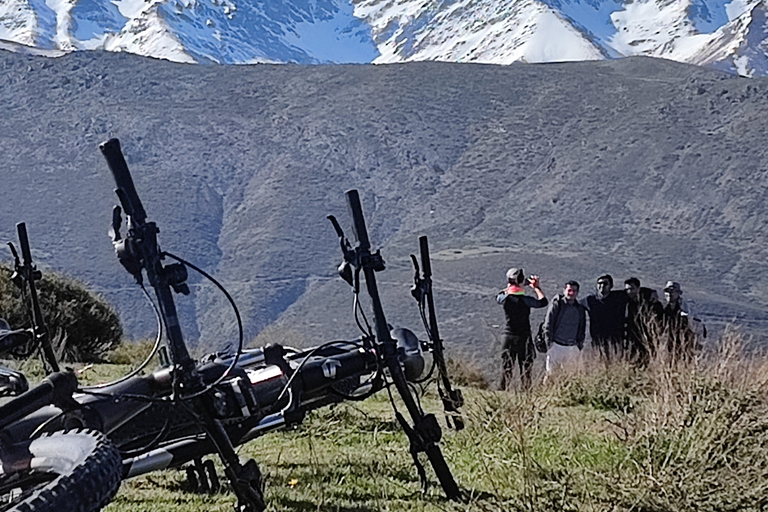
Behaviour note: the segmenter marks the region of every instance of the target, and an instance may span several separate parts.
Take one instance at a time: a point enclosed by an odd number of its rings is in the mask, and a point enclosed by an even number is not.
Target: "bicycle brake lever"
[[[337,220],[334,215],[329,215],[328,214],[327,219],[331,221],[336,232],[338,237],[344,239],[345,237],[344,233]]]
[[[20,264],[20,260],[18,254],[14,245],[12,242],[7,243],[10,249],[15,261],[15,264],[18,265]]]
[[[420,269],[417,258],[414,254],[410,254],[410,257],[414,266],[415,274],[414,280],[416,281],[420,281]]]
[[[420,276],[420,269],[417,258],[414,254],[410,254],[411,259],[415,270],[414,279],[414,283],[411,289],[411,294],[420,304],[424,296],[424,292],[423,281]]]
[[[353,266],[357,267],[359,265],[356,259],[355,252],[352,248],[341,227],[335,216],[331,215],[326,216],[331,222],[335,230],[340,242],[340,246],[343,254],[344,260]],[[339,268],[339,272],[343,279],[351,284],[350,280],[348,277],[347,270],[341,268],[345,265],[343,263]]]
[[[19,271],[21,264],[19,256],[13,243],[8,241],[8,245],[11,251],[12,255],[14,259],[14,270],[10,278],[13,283],[17,288],[22,289],[23,287],[23,276]]]
[[[120,229],[122,222],[122,211],[121,206],[115,205],[112,212],[112,221],[108,234],[112,240],[113,244],[120,241],[122,237],[120,233]]]

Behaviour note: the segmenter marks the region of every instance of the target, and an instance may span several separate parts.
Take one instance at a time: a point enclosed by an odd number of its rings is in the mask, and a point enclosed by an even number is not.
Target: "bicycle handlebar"
[[[101,144],[99,147],[106,160],[118,188],[117,193],[123,206],[123,210],[136,222],[140,224],[144,222],[147,216],[136,190],[121,149],[119,140],[114,138]]]
[[[25,265],[30,265],[32,260],[30,247],[28,238],[28,234],[26,228],[25,223],[17,223],[17,232],[19,240],[23,263]]]
[[[378,252],[371,253],[368,235],[358,192],[353,189],[346,193],[348,210],[352,220],[353,235],[357,240],[358,246],[353,250],[357,253],[356,264],[360,266],[363,272],[374,315],[374,325],[379,356],[388,369],[390,377],[413,421],[413,426],[408,425],[407,421],[398,412],[398,419],[409,438],[414,459],[426,483],[426,478],[415,454],[420,451],[425,452],[447,497],[451,499],[460,499],[461,493],[445,461],[438,444],[441,434],[441,430],[434,416],[423,412],[412,395],[399,359],[397,346],[390,334],[379,296],[374,273],[384,269],[384,264]]]
[[[354,189],[346,192],[347,202],[349,213],[352,220],[352,227],[353,235],[358,243],[360,252],[370,250],[370,243],[364,218],[362,213],[362,209],[358,192]]]
[[[20,247],[22,253],[23,265],[17,266],[16,271],[21,274],[29,287],[33,328],[35,336],[39,339],[45,359],[53,372],[59,372],[59,365],[52,347],[47,327],[44,320],[39,302],[35,281],[42,276],[39,270],[36,269],[33,263],[29,241],[25,223],[22,222],[17,224],[17,234],[19,239]]]
[[[425,280],[430,279],[432,274],[429,250],[428,240],[426,236],[421,236],[419,239],[420,246],[421,264],[423,275]]]

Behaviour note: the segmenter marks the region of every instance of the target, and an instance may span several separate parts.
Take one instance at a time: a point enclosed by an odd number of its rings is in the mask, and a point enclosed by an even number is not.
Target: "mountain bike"
[[[372,253],[357,191],[347,192],[354,242],[349,242],[336,219],[329,216],[339,238],[344,260],[339,273],[354,289],[354,314],[363,335],[351,340],[328,342],[315,347],[300,349],[278,345],[244,349],[242,322],[234,300],[220,283],[194,264],[159,248],[157,224],[148,220],[116,138],[99,146],[115,179],[120,206],[114,207],[110,234],[119,262],[134,278],[155,312],[159,331],[152,352],[135,370],[114,382],[96,386],[79,386],[72,371],[53,371],[42,383],[0,407],[0,478],[1,510],[54,511],[50,495],[64,495],[65,510],[97,511],[113,497],[121,480],[161,469],[185,466],[191,484],[202,489],[215,489],[220,485],[212,461],[202,457],[218,454],[241,512],[264,511],[264,478],[255,460],[240,461],[235,447],[274,430],[301,423],[309,411],[346,400],[362,400],[379,391],[395,389],[412,420],[394,411],[410,442],[410,449],[424,485],[429,481],[417,454],[425,453],[448,499],[458,499],[462,496],[439,447],[442,431],[435,416],[422,411],[410,383],[424,381],[437,369],[445,413],[456,429],[461,428],[461,393],[450,386],[432,303],[431,274],[426,237],[421,240],[422,274],[413,255],[416,272],[413,291],[427,329],[428,340],[423,342],[409,329],[389,326],[382,310],[374,273],[385,269],[380,252]],[[188,294],[188,268],[214,283],[232,305],[240,335],[235,349],[193,360],[185,343],[172,294]],[[83,456],[59,467],[38,467],[39,459],[58,457],[49,450],[65,444]],[[362,275],[373,308],[373,328],[368,324],[359,300]],[[35,269],[24,251],[25,265],[17,264],[33,284]],[[432,352],[432,367],[425,378],[424,350]],[[58,369],[52,350],[42,350],[52,370]],[[157,356],[161,366],[150,373],[146,368]]]

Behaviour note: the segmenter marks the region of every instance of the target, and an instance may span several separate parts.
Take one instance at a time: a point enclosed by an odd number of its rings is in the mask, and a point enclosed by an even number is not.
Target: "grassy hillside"
[[[385,393],[359,404],[344,404],[312,414],[299,429],[266,435],[240,449],[240,456],[257,458],[267,476],[266,492],[270,510],[375,511],[462,511],[557,510],[590,511],[691,511],[764,510],[768,503],[768,357],[743,352],[739,335],[728,335],[715,352],[688,366],[672,367],[664,360],[654,360],[646,371],[621,364],[606,366],[593,359],[536,385],[532,392],[501,392],[465,387],[467,428],[459,433],[445,429],[442,448],[458,482],[467,494],[465,503],[446,502],[435,482],[424,495],[403,434],[395,421]],[[229,511],[235,501],[230,491],[206,496],[190,493],[182,471],[165,471],[126,481],[107,512],[147,511]],[[89,379],[98,380],[115,371],[115,367],[103,366],[84,372]],[[439,407],[430,394],[422,400],[426,408],[437,413]]]

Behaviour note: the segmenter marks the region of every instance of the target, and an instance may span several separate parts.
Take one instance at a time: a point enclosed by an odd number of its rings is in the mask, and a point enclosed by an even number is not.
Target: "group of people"
[[[706,334],[703,324],[693,316],[690,306],[683,298],[683,292],[678,281],[668,281],[664,287],[665,305],[661,302],[656,291],[642,286],[638,278],[632,277],[624,281],[624,290],[615,290],[612,276],[606,273],[596,280],[596,292],[579,301],[580,284],[569,280],[558,295],[550,303],[541,288],[538,275],[526,277],[523,269],[513,268],[507,272],[507,287],[497,295],[497,302],[503,306],[506,318],[506,326],[502,354],[502,373],[501,388],[506,390],[510,386],[515,362],[519,368],[523,388],[531,387],[531,371],[536,351],[546,352],[546,373],[550,374],[568,361],[577,359],[584,348],[588,323],[592,346],[605,361],[624,359],[641,366],[646,366],[661,345],[665,349],[671,361],[690,359],[700,347],[700,341]],[[530,309],[549,308],[535,338],[531,334]],[[535,298],[525,294],[526,285],[535,293]]]

